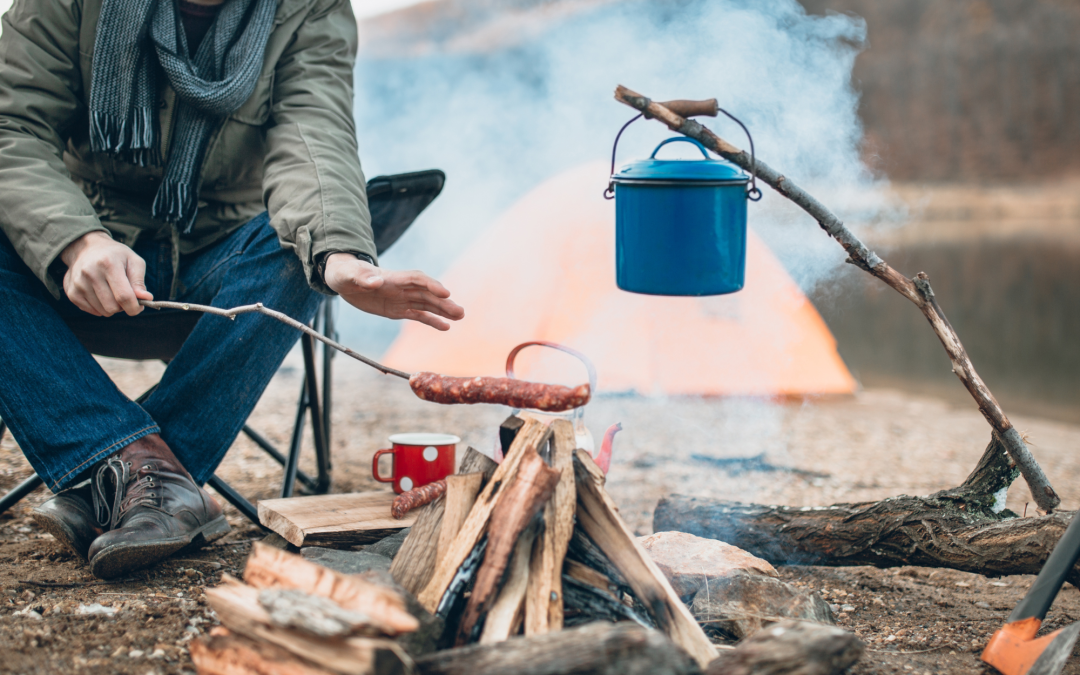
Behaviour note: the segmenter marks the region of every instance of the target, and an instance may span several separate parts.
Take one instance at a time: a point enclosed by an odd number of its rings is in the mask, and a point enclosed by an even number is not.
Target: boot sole
[[[231,529],[223,514],[187,536],[140,543],[114,545],[99,551],[90,562],[91,571],[94,576],[103,579],[114,578],[135,570],[154,564],[181,550],[192,550],[203,546],[228,534]]]
[[[32,510],[31,516],[36,525],[50,534],[60,543],[86,561],[91,541],[84,546],[78,544],[79,537],[60,519]]]

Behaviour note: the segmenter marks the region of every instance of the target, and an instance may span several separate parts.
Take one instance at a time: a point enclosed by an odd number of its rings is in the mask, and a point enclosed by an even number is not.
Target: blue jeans
[[[140,406],[121,393],[64,322],[65,317],[88,317],[65,297],[56,301],[18,256],[7,237],[0,233],[0,412],[29,462],[54,493],[75,484],[98,462],[145,435],[159,432],[199,485],[211,477],[300,332],[264,315],[249,314],[230,319],[204,314],[168,366],[157,390]],[[228,308],[260,301],[305,323],[314,318],[321,296],[309,287],[296,254],[281,247],[265,212],[206,250],[180,257],[178,301]],[[134,249],[147,262],[146,286],[156,299],[167,299],[173,281],[172,258],[169,240],[145,240]],[[158,311],[146,309],[140,318]]]

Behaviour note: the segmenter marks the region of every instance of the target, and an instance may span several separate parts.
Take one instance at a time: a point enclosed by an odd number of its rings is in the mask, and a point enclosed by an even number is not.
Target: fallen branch
[[[705,147],[746,170],[754,170],[757,177],[811,215],[827,233],[843,247],[849,256],[847,261],[878,278],[915,304],[926,317],[945,349],[953,365],[953,370],[975,400],[981,412],[1001,438],[1008,452],[1024,477],[1039,508],[1050,514],[1059,504],[1060,499],[1017,431],[974,368],[967,353],[936,299],[926,274],[921,272],[911,280],[893,269],[863,243],[827,208],[789,179],[750,154],[733,146],[694,120],[684,118],[663,105],[620,85],[615,92],[616,100],[643,113],[644,117],[657,119],[674,131],[701,142]]]

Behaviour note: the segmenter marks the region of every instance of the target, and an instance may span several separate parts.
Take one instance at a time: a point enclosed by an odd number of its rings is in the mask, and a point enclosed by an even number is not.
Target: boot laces
[[[111,457],[98,467],[91,486],[91,490],[96,519],[102,528],[115,529],[123,515],[137,505],[157,506],[160,499],[160,483],[156,477],[154,464],[150,463],[145,464],[132,474],[132,464],[118,457]]]

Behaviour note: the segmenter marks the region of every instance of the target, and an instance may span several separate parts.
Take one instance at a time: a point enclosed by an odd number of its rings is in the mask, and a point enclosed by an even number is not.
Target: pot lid
[[[710,158],[703,146],[695,140],[684,137],[676,137],[663,141],[654,151],[650,158],[631,162],[621,167],[613,176],[614,182],[649,181],[701,181],[737,184],[749,182],[749,177],[736,166],[724,160]],[[661,147],[672,142],[689,142],[697,146],[703,155],[703,159],[658,159],[654,156]]]

